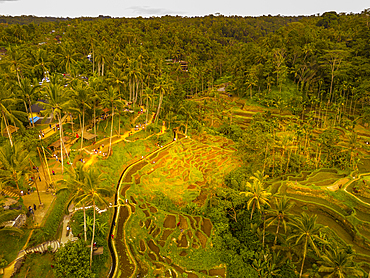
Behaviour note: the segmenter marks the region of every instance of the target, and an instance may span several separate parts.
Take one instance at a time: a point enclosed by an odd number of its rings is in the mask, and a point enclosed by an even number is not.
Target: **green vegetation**
[[[84,18],[71,20],[27,17],[0,17],[0,21],[10,25],[0,25],[0,188],[7,197],[0,202],[16,200],[22,189],[25,193],[38,173],[57,170],[52,182],[44,187],[57,195],[39,227],[33,227],[35,216],[29,211],[26,227],[0,229],[0,257],[11,263],[26,242],[30,227],[34,228],[28,247],[50,240],[67,239],[62,219],[73,208],[82,208],[71,214],[69,224],[78,242],[68,243],[55,254],[33,255],[27,257],[19,275],[41,277],[50,275],[50,261],[55,267],[52,276],[102,277],[107,275],[110,265],[107,241],[112,240],[116,253],[116,276],[182,277],[318,277],[329,275],[336,277],[364,277],[370,268],[370,192],[368,188],[370,169],[370,117],[369,94],[370,90],[369,9],[357,14],[337,14],[333,12],[307,17],[265,17],[251,18],[216,16],[188,18],[167,16],[160,18]],[[0,224],[19,215],[4,208],[0,212]],[[31,112],[45,118],[41,123],[28,120]],[[103,254],[93,256],[94,242],[103,249]],[[117,201],[114,207],[113,192],[117,189]],[[46,151],[38,156],[37,147]],[[108,212],[97,213],[97,207]],[[114,211],[120,211],[113,220]]]
[[[54,261],[54,255],[51,253],[46,253],[44,254],[31,254],[26,257],[23,265],[20,271],[13,277],[19,278],[27,276],[30,277],[38,277],[42,276],[50,278],[56,277],[54,273],[53,267],[55,262]]]
[[[87,278],[90,277],[94,277],[89,267],[89,250],[86,245],[81,239],[76,242],[68,242],[65,246],[60,248],[56,254],[55,259],[55,272],[57,277],[83,277]]]

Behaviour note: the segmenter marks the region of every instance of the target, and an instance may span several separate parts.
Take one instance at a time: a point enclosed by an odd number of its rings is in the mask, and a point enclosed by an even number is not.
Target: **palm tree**
[[[143,97],[146,98],[146,122],[147,124],[149,120],[150,104],[150,100],[152,100],[153,94],[153,90],[148,87],[147,86],[144,92]]]
[[[40,78],[44,77],[45,73],[49,71],[53,63],[51,62],[52,60],[51,56],[52,52],[42,48],[31,48],[31,60],[32,60],[31,64],[33,65],[32,70],[33,74],[39,78]]]
[[[10,144],[6,144],[0,147],[0,166],[1,164],[0,173],[0,182],[9,182],[13,181],[16,185],[19,190],[19,182],[25,175],[31,171],[29,164],[29,158],[34,154],[31,152],[29,152],[21,142],[17,142],[12,145]]]
[[[274,198],[274,208],[269,209],[269,215],[270,213],[271,217],[267,219],[268,224],[267,227],[274,224],[277,222],[276,226],[277,226],[275,239],[274,240],[274,245],[276,245],[277,238],[279,233],[280,225],[283,224],[284,230],[286,234],[287,226],[287,220],[289,220],[290,216],[289,211],[294,205],[294,203],[289,201],[291,200],[285,196],[282,198]]]
[[[60,59],[59,60],[59,66],[68,73],[71,73],[71,65],[75,64],[77,62],[76,60],[79,55],[76,51],[75,53],[75,49],[70,43],[66,42],[62,44],[64,45],[59,45],[59,53],[56,54],[56,58]]]
[[[40,86],[36,85],[33,85],[29,79],[27,78],[22,78],[19,83],[19,98],[23,100],[27,114],[27,115],[31,114],[31,121],[33,128],[34,126],[34,122],[32,114],[32,110],[31,105],[32,105],[31,100],[34,96],[39,90]],[[30,111],[28,111],[28,106],[29,108]]]
[[[308,252],[309,246],[319,257],[319,250],[316,244],[317,242],[328,243],[320,237],[320,234],[323,230],[324,226],[316,223],[317,215],[312,215],[310,216],[304,212],[298,217],[293,218],[289,224],[293,229],[292,235],[288,237],[287,241],[291,240],[295,240],[295,245],[303,245],[303,256],[301,268],[300,273],[300,278],[302,275],[306,256]]]
[[[94,76],[89,78],[89,85],[91,89],[91,100],[93,104],[94,116],[93,114],[94,120],[94,133],[96,137],[96,107],[100,100],[100,94],[104,92],[102,82],[103,84],[102,78],[98,76]]]
[[[108,155],[110,155],[111,151],[111,145],[112,141],[113,129],[114,111],[116,106],[120,107],[124,104],[120,97],[116,89],[115,89],[111,86],[106,90],[105,90],[102,96],[102,106],[111,108],[111,115],[112,119],[110,137],[110,142],[109,146]]]
[[[111,191],[107,188],[101,187],[102,177],[102,173],[99,173],[92,168],[91,168],[86,172],[84,174],[84,178],[82,187],[82,191],[76,199],[76,206],[80,206],[82,204],[92,204],[93,210],[93,227],[91,243],[90,262],[90,269],[91,269],[93,249],[93,246],[95,234],[96,210],[96,205],[102,204],[108,207],[108,202],[102,197],[111,195]]]
[[[297,264],[300,260],[299,257],[301,253],[301,249],[300,246],[297,246],[294,241],[284,234],[281,234],[280,241],[281,239],[281,245],[276,245],[272,246],[272,250],[277,251],[275,250],[281,251],[284,253],[283,257],[283,261],[288,261],[288,260],[293,263],[295,258],[297,258]]]
[[[179,112],[183,112],[185,114],[186,118],[185,135],[187,134],[189,118],[191,120],[193,119],[192,114],[193,114],[195,110],[195,106],[196,106],[194,102],[192,101],[187,101],[182,105],[178,111]]]
[[[107,80],[110,85],[114,87],[118,90],[119,94],[121,94],[121,89],[124,83],[125,77],[122,71],[117,67],[113,67],[111,71],[108,73]]]
[[[26,56],[25,55],[26,52],[20,47],[9,47],[7,50],[7,55],[5,55],[4,59],[1,60],[0,64],[3,64],[9,67],[10,71],[11,72],[15,72],[17,77],[18,83],[20,83],[21,73],[22,75],[22,69],[25,69],[27,66],[28,60]]]
[[[356,133],[354,131],[353,133],[349,135],[349,139],[348,146],[350,150],[350,163],[351,167],[353,164],[353,170],[356,170],[357,165],[356,160],[354,157],[355,151],[357,149],[358,145],[358,137]]]
[[[16,105],[20,100],[14,96],[8,88],[1,84],[0,87],[0,123],[1,121],[0,127],[0,131],[2,132],[6,131],[11,145],[13,145],[12,137],[9,128],[9,121],[23,129],[23,125],[20,119],[27,117],[26,113],[17,110]]]
[[[37,102],[46,109],[43,112],[44,115],[52,115],[53,118],[58,120],[59,125],[60,129],[59,128],[60,142],[61,152],[60,154],[62,166],[62,174],[64,171],[63,146],[63,136],[62,115],[63,111],[72,110],[72,99],[69,98],[67,91],[64,87],[62,78],[58,75],[53,75],[51,78],[51,82],[47,83],[45,87],[44,86],[42,90],[46,93],[47,102]]]
[[[68,208],[72,202],[76,202],[76,201],[81,195],[84,191],[84,182],[86,173],[83,168],[83,164],[79,163],[78,163],[75,168],[70,168],[68,172],[68,178],[65,180],[63,180],[65,186],[62,187],[58,189],[57,193],[61,192],[66,190],[72,193],[72,194],[66,207]],[[82,207],[83,205],[84,217],[84,231],[85,241],[87,241],[87,237],[86,230],[87,232],[86,223],[86,218],[85,205],[83,202]]]
[[[339,249],[336,245],[335,249],[330,249],[325,251],[325,255],[322,255],[321,258],[319,272],[323,272],[328,273],[325,277],[329,278],[333,277],[343,278],[351,276],[362,277],[362,271],[356,268],[356,266],[353,260],[354,256],[353,254],[348,254],[345,250]]]
[[[157,78],[157,81],[154,87],[154,90],[159,92],[159,96],[160,94],[157,110],[156,117],[155,121],[158,122],[160,110],[162,104],[163,98],[166,93],[170,93],[173,89],[173,87],[169,79],[169,77],[167,74],[163,74]]]
[[[91,109],[91,107],[89,103],[90,101],[90,97],[91,93],[90,88],[86,83],[80,80],[79,80],[73,85],[72,86],[72,91],[75,102],[80,111],[81,111],[82,108],[82,115],[81,136],[81,151],[83,147],[83,137],[85,126],[85,110],[86,108]]]
[[[240,192],[241,196],[243,193],[248,199],[247,204],[247,208],[249,211],[252,207],[251,213],[251,215],[250,219],[252,219],[253,215],[254,212],[256,208],[259,210],[265,205],[269,206],[269,198],[271,194],[265,190],[264,191],[263,185],[260,180],[256,177],[254,177],[254,176],[250,178],[254,181],[253,182],[252,184],[248,182],[247,182],[246,186],[249,190],[249,192]]]
[[[135,61],[129,60],[129,64],[127,69],[127,73],[129,80],[130,102],[131,100],[135,106],[135,103],[136,105],[138,95],[139,87],[139,81],[141,78],[141,71],[138,64],[138,61],[134,60]]]

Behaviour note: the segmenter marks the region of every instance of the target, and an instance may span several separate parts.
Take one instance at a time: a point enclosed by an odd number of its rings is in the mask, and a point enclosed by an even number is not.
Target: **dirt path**
[[[339,180],[332,185],[327,187],[330,191],[336,191],[341,188],[348,182],[351,180],[348,178],[343,178]]]
[[[344,190],[345,192],[353,197],[361,203],[366,205],[369,206],[370,206],[370,204],[369,203],[362,200],[353,194],[347,191],[348,186],[352,184],[353,182],[358,181],[361,177],[370,175],[370,173],[361,173],[363,174],[359,174],[357,178],[353,178],[350,182],[345,185]]]

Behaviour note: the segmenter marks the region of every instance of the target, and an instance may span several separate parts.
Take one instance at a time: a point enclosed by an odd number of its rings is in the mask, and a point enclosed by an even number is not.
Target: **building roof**
[[[19,128],[12,125],[8,125],[8,129],[10,133],[11,134],[17,131]],[[2,135],[7,137],[8,136],[8,132],[6,128],[5,127],[2,131]]]
[[[51,144],[50,146],[54,147],[55,148],[56,148],[60,147],[60,139],[58,139],[58,140]],[[62,139],[64,143],[70,140],[70,137],[66,136],[65,135]]]
[[[30,108],[30,113],[32,110],[32,113],[38,113],[43,110],[46,110],[39,104],[32,104]]]
[[[94,138],[98,136],[87,132],[84,132],[83,135],[83,139],[88,140],[94,139]]]

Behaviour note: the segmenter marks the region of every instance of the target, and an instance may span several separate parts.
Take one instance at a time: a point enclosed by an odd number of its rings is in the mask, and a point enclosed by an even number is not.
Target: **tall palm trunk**
[[[255,202],[253,202],[253,204],[251,214],[250,220],[252,220],[253,215],[255,208]]]
[[[118,136],[120,136],[120,112],[118,109]]]
[[[112,102],[112,121],[111,125],[110,140],[109,146],[108,157],[111,153],[112,145],[111,147],[112,141],[113,130],[114,116],[114,106]]]
[[[81,150],[83,147],[83,141],[84,127],[84,112],[85,108],[83,106],[83,113],[82,117],[83,115],[82,124],[81,139]]]
[[[96,109],[95,100],[94,103],[94,134],[96,137]]]
[[[85,204],[83,204],[84,218],[84,237],[86,243],[87,240],[87,235],[86,220],[86,213]]]
[[[30,107],[31,121],[34,128],[33,112],[32,111],[31,102],[29,98],[28,97],[29,109]]]
[[[160,97],[157,110],[156,118],[155,120],[157,124],[159,118],[159,114],[161,106],[163,99],[163,94],[161,91],[160,96]]]
[[[62,128],[61,116],[59,113],[57,114],[59,125],[60,141],[60,150],[61,148],[60,156],[62,167],[62,175],[64,172],[64,167],[63,150],[63,135],[62,137],[63,133]]]
[[[95,230],[96,215],[95,208],[95,202],[93,199],[93,230],[91,243],[90,260],[90,269],[91,271],[92,259],[94,242]]]
[[[94,48],[93,50],[92,56],[93,64],[93,73],[95,73],[95,63],[94,52]]]
[[[132,102],[132,90],[131,83],[131,79],[129,79],[129,102]]]
[[[306,256],[307,250],[308,239],[307,236],[306,236],[304,248],[303,255],[302,263],[300,272],[300,276],[298,277],[302,277],[304,265]]]
[[[16,70],[18,82],[19,86],[21,86],[19,74],[18,67]]]
[[[81,132],[82,132],[82,128],[81,115],[79,115],[79,119]],[[82,147],[83,147],[82,143],[81,144],[80,151],[82,151]],[[82,138],[81,137],[81,142],[82,142]]]
[[[70,118],[72,131],[72,134],[74,134],[73,122],[73,118],[72,114],[70,114]]]
[[[29,118],[29,113],[26,102],[25,100],[24,103],[27,115],[27,121]],[[33,118],[31,114],[31,122],[33,122]]]
[[[11,146],[13,146],[13,144],[10,131],[9,130],[9,129],[5,115],[4,111],[2,111],[4,121],[6,128],[6,129],[8,136]]]
[[[18,191],[19,189],[19,185],[17,177],[17,174],[14,170],[13,172],[13,179],[15,180],[17,187]]]
[[[149,118],[148,120],[149,113],[149,100],[147,96],[146,107],[146,121],[147,125],[148,123]]]
[[[274,241],[274,247],[276,244],[278,235],[280,226],[280,219],[279,217],[277,226],[276,235]]]

